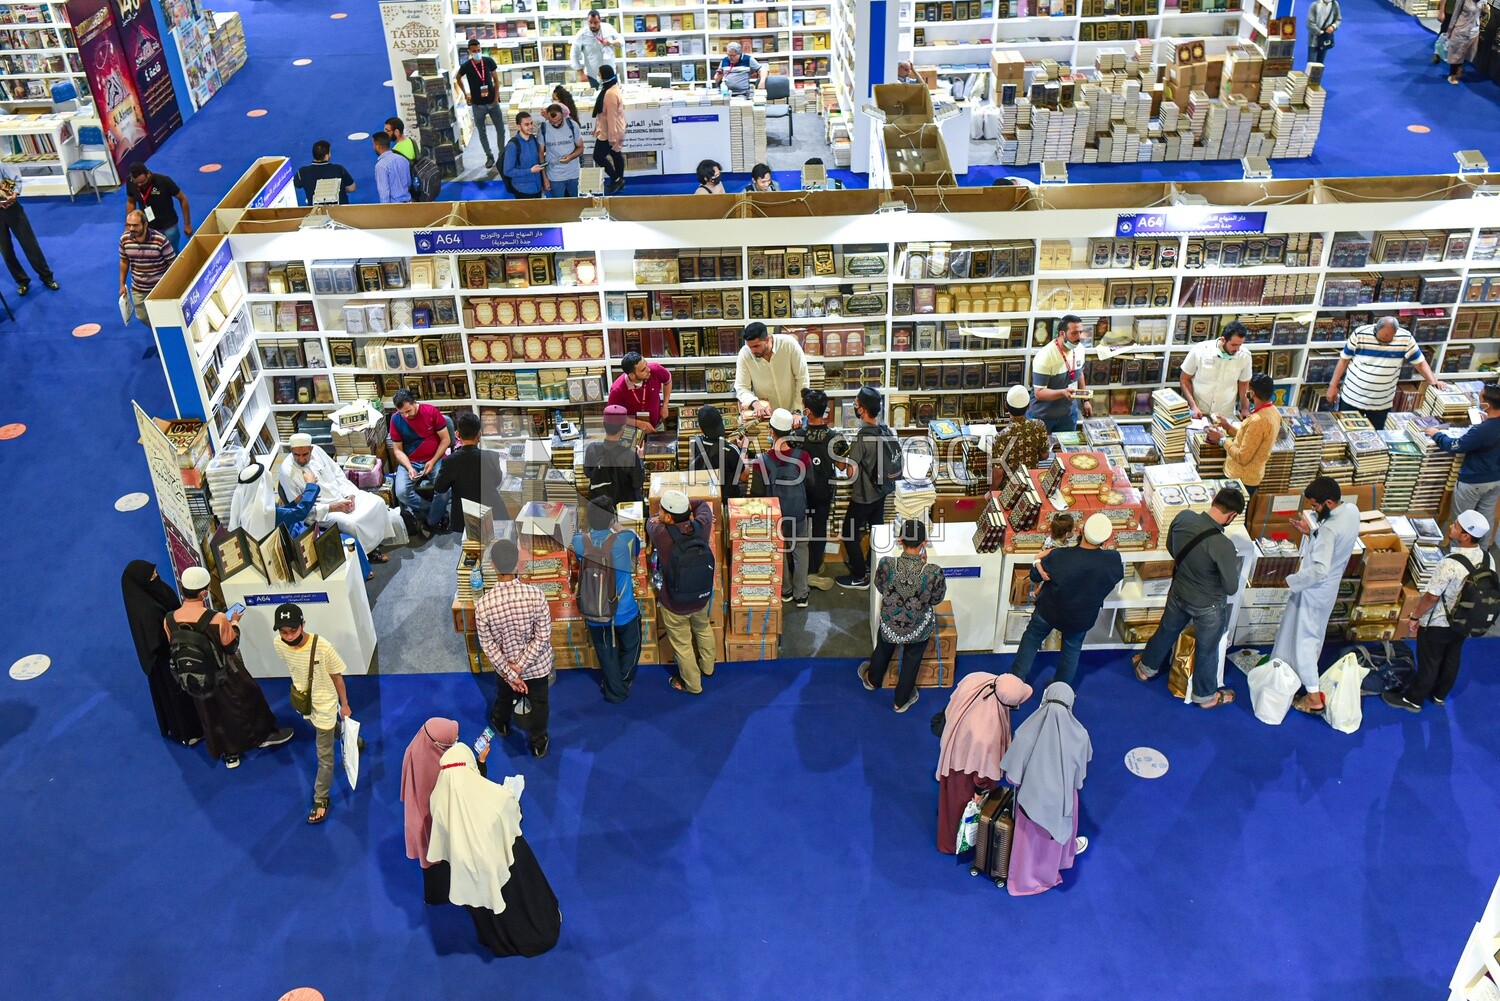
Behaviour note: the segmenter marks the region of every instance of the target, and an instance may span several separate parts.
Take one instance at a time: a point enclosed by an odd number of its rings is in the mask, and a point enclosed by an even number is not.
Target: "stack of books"
[[[1425,591],[1437,566],[1445,556],[1437,546],[1419,543],[1411,548],[1409,560],[1409,576],[1414,587],[1420,592]]]
[[[1390,455],[1381,432],[1369,428],[1348,431],[1348,451],[1354,467],[1354,484],[1385,483],[1390,469]],[[1384,501],[1386,505],[1395,510],[1400,510]]]
[[[1173,389],[1163,388],[1152,392],[1153,413],[1152,432],[1157,449],[1164,462],[1180,462],[1184,457],[1186,450],[1186,430],[1191,418],[1191,408],[1185,399]]]
[[[1408,438],[1403,431],[1388,428],[1380,433],[1389,454],[1389,467],[1385,479],[1385,491],[1381,499],[1381,508],[1392,511],[1403,511],[1410,510],[1417,485],[1422,463],[1422,449]]]
[[[1226,475],[1225,468],[1227,457],[1222,442],[1216,443],[1210,441],[1206,430],[1194,430],[1189,433],[1188,440],[1193,460],[1201,476],[1208,478],[1220,478]]]

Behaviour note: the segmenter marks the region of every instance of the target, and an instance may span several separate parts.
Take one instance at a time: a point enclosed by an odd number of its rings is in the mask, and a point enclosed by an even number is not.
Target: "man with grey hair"
[[[1401,327],[1395,316],[1382,316],[1375,323],[1357,328],[1347,340],[1326,393],[1326,399],[1331,404],[1338,402],[1343,410],[1358,410],[1367,417],[1376,430],[1383,430],[1392,406],[1403,366],[1411,363],[1424,380],[1440,389],[1447,387],[1436,376],[1409,331]]]
[[[750,97],[752,88],[750,82],[752,75],[756,75],[755,89],[765,89],[768,67],[757,62],[752,56],[744,54],[742,45],[738,42],[730,42],[726,47],[726,56],[721,62],[715,74],[714,83],[723,85],[733,97]]]

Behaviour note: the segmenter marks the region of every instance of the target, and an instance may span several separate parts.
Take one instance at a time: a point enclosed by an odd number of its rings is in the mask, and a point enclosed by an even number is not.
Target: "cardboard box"
[[[1242,591],[1241,607],[1283,607],[1288,604],[1291,593],[1287,588],[1247,588]]]
[[[1367,578],[1361,588],[1359,601],[1361,606],[1396,605],[1398,610],[1401,602],[1402,584],[1400,580],[1390,581],[1371,581]]]
[[[954,683],[954,670],[951,664],[935,659],[924,658],[919,667],[916,682],[918,688],[952,687]],[[886,689],[895,689],[899,675],[899,665],[895,657],[888,669],[882,687]]]
[[[992,50],[990,60],[992,72],[997,85],[1012,83],[1016,85],[1019,93],[1024,85],[1025,67],[1025,60],[1021,53],[1013,49],[996,48]]]
[[[736,637],[731,634],[725,636],[725,661],[732,662],[764,661],[778,659],[779,655],[779,637],[771,636],[755,638]]]
[[[914,129],[914,123],[888,124],[883,127],[883,137],[887,174],[894,186],[934,186],[942,183],[954,185],[954,176],[942,134],[936,129]]]
[[[731,498],[727,503],[727,535],[730,540],[741,539],[779,539],[780,508],[776,498]]]
[[[714,505],[715,527],[721,522],[719,509],[720,491],[715,473],[701,469],[695,472],[654,472],[650,474],[648,501],[650,516],[655,517],[660,513],[660,497],[666,490],[675,489],[683,492],[692,500],[703,500]]]
[[[736,607],[728,617],[727,632],[740,636],[759,636],[766,633],[780,636],[783,627],[782,606],[778,602],[777,606],[754,609]]]
[[[1398,620],[1405,621],[1415,614],[1422,594],[1415,587],[1408,585],[1402,585],[1401,607]]]
[[[951,522],[970,523],[976,522],[983,511],[987,502],[987,496],[947,496],[938,498],[933,510],[934,522],[939,524]]]

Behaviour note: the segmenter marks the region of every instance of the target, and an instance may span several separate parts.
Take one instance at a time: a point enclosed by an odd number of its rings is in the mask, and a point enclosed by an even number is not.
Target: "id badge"
[[[145,220],[149,223],[154,221],[154,210],[149,206],[143,206],[143,213]]]

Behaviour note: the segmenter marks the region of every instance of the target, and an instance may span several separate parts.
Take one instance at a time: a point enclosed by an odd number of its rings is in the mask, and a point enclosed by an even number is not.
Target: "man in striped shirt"
[[[149,229],[142,211],[136,210],[127,214],[126,229],[120,240],[120,296],[125,297],[128,291],[133,297],[136,318],[149,327],[144,300],[164,276],[175,258],[176,253],[171,244],[160,231]]]
[[[1400,327],[1395,316],[1383,316],[1373,324],[1357,328],[1346,342],[1326,394],[1327,401],[1332,405],[1342,397],[1341,409],[1354,409],[1364,414],[1376,430],[1383,430],[1393,403],[1403,364],[1411,363],[1424,380],[1438,388],[1446,388],[1433,372],[1409,331]]]
[[[490,722],[500,736],[508,735],[516,702],[524,697],[530,699],[530,745],[533,756],[544,757],[548,751],[549,679],[553,666],[550,609],[542,590],[519,580],[516,575],[519,554],[517,544],[505,538],[491,545],[489,558],[501,583],[484,593],[475,604],[476,629],[482,651],[496,670],[501,682],[495,704],[490,711]]]

